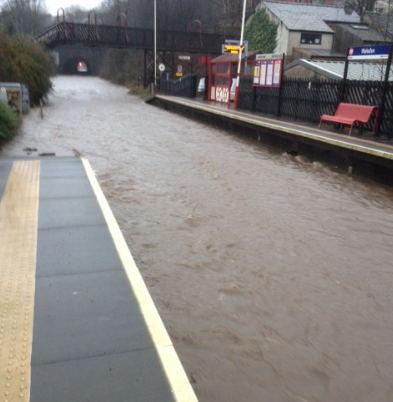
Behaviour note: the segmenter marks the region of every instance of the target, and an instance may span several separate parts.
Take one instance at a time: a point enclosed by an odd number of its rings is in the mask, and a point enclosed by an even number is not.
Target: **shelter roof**
[[[329,61],[309,60],[299,59],[285,66],[284,71],[288,70],[296,66],[302,66],[330,79],[342,79],[344,75],[345,61]],[[383,81],[385,75],[386,65],[380,62],[372,63],[349,62],[348,68],[347,79],[352,80],[360,80]],[[389,81],[393,81],[393,69],[391,66]]]
[[[359,23],[360,19],[359,15],[354,11],[350,12],[346,12],[343,8],[331,7],[305,4],[270,2],[265,1],[263,3],[268,10],[280,20],[281,20],[288,30],[297,31],[308,31],[328,33],[335,33],[325,22],[336,22]]]
[[[239,58],[238,54],[235,54],[225,53],[211,60],[211,63],[236,62],[237,62]],[[255,56],[264,52],[260,51],[249,51],[247,57],[248,60],[255,60]],[[246,57],[243,51],[242,53],[242,59],[243,61]]]

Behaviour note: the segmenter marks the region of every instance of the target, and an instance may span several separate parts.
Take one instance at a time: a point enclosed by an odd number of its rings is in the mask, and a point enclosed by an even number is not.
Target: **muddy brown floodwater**
[[[172,339],[200,402],[339,402],[393,402],[393,191],[387,188],[337,172],[317,162],[279,154],[250,141],[147,105],[138,98],[130,96],[124,88],[114,86],[96,78],[74,77],[56,77],[54,81],[55,91],[44,111],[43,120],[35,108],[25,119],[21,135],[1,151],[3,156],[22,154],[25,147],[36,147],[39,152],[54,152],[58,155],[78,153],[89,159]]]

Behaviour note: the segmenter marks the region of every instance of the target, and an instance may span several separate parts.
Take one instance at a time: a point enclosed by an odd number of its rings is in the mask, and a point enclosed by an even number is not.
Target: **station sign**
[[[177,68],[177,70],[175,74],[176,77],[182,77],[183,75],[183,69],[182,65],[178,65]]]
[[[222,53],[238,54],[240,50],[245,54],[246,58],[248,54],[248,41],[243,41],[243,43],[241,47],[240,45],[240,41],[230,40],[226,40],[224,45],[223,43],[222,48]]]
[[[190,56],[186,55],[181,55],[177,58],[179,58],[179,60],[188,60],[188,62],[191,58]]]
[[[272,54],[258,54],[255,56],[256,60],[268,60],[283,59],[283,53],[278,53],[274,54],[270,53]]]
[[[388,59],[390,49],[390,45],[379,45],[377,46],[353,47],[349,48],[347,56],[348,60],[378,60]]]
[[[245,49],[244,44],[243,46],[235,45],[224,45],[224,53],[238,54],[240,52],[240,48],[241,49],[243,53]]]

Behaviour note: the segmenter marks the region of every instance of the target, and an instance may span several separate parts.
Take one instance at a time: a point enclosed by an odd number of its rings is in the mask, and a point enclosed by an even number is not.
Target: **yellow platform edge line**
[[[164,325],[137,266],[128,247],[126,242],[110,207],[97,180],[88,160],[81,157],[82,162],[109,229],[116,248],[132,288],[139,303],[143,316],[153,340],[176,401],[181,402],[197,402],[196,396]]]
[[[40,161],[14,161],[0,205],[0,402],[28,402],[30,398],[31,370],[31,360],[33,329],[35,282],[38,220]]]

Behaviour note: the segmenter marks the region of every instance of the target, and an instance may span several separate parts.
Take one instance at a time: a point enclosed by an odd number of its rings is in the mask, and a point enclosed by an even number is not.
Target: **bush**
[[[19,125],[19,119],[5,103],[0,102],[0,144],[5,142],[13,138],[17,134]]]
[[[33,104],[38,104],[41,99],[51,91],[52,87],[50,78],[54,73],[54,65],[52,56],[42,48],[40,44],[34,43],[31,38],[24,36],[8,36],[0,31],[0,81],[17,82],[26,84]]]
[[[266,53],[270,53],[274,52],[277,45],[277,34],[278,24],[271,20],[270,19],[265,9],[260,7],[255,14],[250,17],[245,26],[244,36],[248,43],[248,50],[260,50]]]

